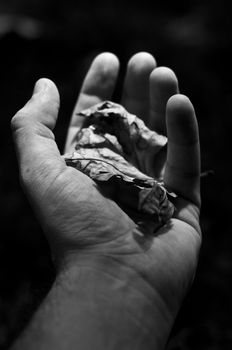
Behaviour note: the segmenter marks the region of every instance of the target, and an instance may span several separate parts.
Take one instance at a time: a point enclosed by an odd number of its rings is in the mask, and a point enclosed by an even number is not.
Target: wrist
[[[111,342],[103,347],[106,348],[137,349],[163,349],[167,341],[174,319],[158,292],[153,289],[146,280],[132,269],[111,258],[100,257],[93,259],[83,259],[83,257],[74,264],[69,264],[58,272],[55,284],[59,287],[64,295],[69,296],[67,300],[75,299],[75,306],[83,311],[83,317],[81,317],[83,330],[87,329],[92,338],[96,338],[102,344],[106,341]],[[88,349],[88,343],[82,347]]]
[[[114,349],[128,350],[132,349],[143,350],[157,350],[164,349],[172,325],[173,319],[161,298],[145,280],[131,269],[111,259],[101,257],[101,259],[85,259],[81,258],[74,264],[67,264],[64,269],[59,269],[54,283],[49,293],[32,320],[23,337],[16,342],[12,349],[16,350],[20,349],[49,350],[54,349],[58,350],[69,349],[91,350]]]

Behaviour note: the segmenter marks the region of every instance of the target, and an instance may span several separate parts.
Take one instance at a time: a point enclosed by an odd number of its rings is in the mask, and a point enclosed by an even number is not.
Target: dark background
[[[0,5],[0,188],[1,231],[0,236],[0,349],[6,349],[11,341],[18,335],[49,288],[54,278],[54,273],[49,255],[48,245],[24,195],[20,189],[16,159],[10,129],[10,119],[15,113],[29,98],[36,80],[41,77],[47,77],[55,81],[61,94],[61,108],[59,120],[55,131],[58,144],[62,151],[69,118],[83,78],[91,61],[96,54],[105,51],[111,51],[120,58],[122,68],[119,83],[120,87],[127,60],[138,51],[148,51],[156,57],[158,64],[168,66],[175,71],[179,79],[181,92],[189,96],[195,106],[200,128],[202,160],[203,170],[214,169],[215,175],[202,181],[202,191],[203,203],[201,221],[204,238],[197,275],[192,289],[185,301],[171,335],[169,346],[169,350],[211,349],[232,349],[232,317],[231,288],[232,281],[231,190],[231,170],[230,161],[232,148],[230,144],[232,109],[231,105],[232,91],[231,63],[232,25],[229,1],[153,1],[152,5],[146,0],[140,2],[113,0],[95,2],[88,0],[83,1],[27,0],[1,0]]]

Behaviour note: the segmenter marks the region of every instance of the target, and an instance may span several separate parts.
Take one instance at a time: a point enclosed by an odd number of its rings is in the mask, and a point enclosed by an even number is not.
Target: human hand
[[[200,244],[199,211],[200,205],[199,182],[200,170],[198,129],[193,107],[187,97],[178,94],[178,84],[174,73],[166,68],[157,68],[154,58],[146,53],[139,53],[130,59],[124,84],[121,104],[131,113],[138,115],[150,128],[168,136],[167,161],[164,152],[151,165],[151,176],[164,172],[164,183],[178,195],[174,202],[176,209],[174,217],[164,226],[157,231],[154,237],[144,235],[132,220],[109,198],[104,197],[98,187],[90,178],[71,167],[67,167],[57,148],[52,131],[55,126],[59,107],[59,97],[57,89],[51,81],[44,79],[37,82],[32,98],[16,115],[11,122],[17,149],[22,185],[35,211],[48,239],[59,270],[66,269],[73,265],[92,264],[104,270],[112,262],[124,267],[135,274],[135,285],[143,280],[142,294],[148,298],[147,285],[152,291],[152,304],[157,304],[157,309],[161,310],[169,328],[173,321],[182,299],[193,278],[196,268]],[[94,61],[86,77],[73,114],[64,151],[69,152],[74,148],[73,138],[82,122],[77,116],[77,112],[98,102],[111,98],[115,86],[119,65],[115,56],[111,54],[101,54]]]

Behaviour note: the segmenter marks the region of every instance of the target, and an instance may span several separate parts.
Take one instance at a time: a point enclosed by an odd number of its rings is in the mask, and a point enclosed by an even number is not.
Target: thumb
[[[40,191],[51,184],[56,176],[65,169],[65,162],[61,157],[52,131],[56,123],[59,107],[59,93],[54,83],[47,79],[39,79],[36,84],[31,98],[23,108],[16,113],[11,122],[12,130],[16,148],[17,156],[19,164],[20,175],[23,186],[30,192],[31,189]]]

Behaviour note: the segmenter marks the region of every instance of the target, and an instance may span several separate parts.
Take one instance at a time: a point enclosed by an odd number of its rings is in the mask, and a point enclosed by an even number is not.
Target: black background
[[[25,0],[1,0],[0,5],[0,209],[1,216],[0,251],[0,350],[5,349],[25,325],[32,313],[48,290],[54,276],[47,243],[27,201],[20,188],[17,164],[10,129],[10,120],[15,113],[30,97],[35,81],[41,77],[48,77],[57,84],[61,97],[61,110],[55,132],[58,145],[62,149],[69,120],[82,80],[93,57],[103,51],[110,51],[119,56],[121,63],[121,73],[115,98],[118,99],[127,60],[137,51],[148,51],[156,57],[158,64],[168,66],[175,71],[179,80],[181,92],[190,97],[196,109],[200,130],[202,161],[203,170],[214,169],[215,176],[202,180],[202,195],[203,201],[201,223],[204,237],[199,266],[194,284],[184,303],[172,333],[169,344],[169,350],[211,349],[232,349],[232,317],[231,288],[232,281],[231,194],[231,144],[232,113],[231,64],[232,24],[228,1],[157,1],[149,2],[145,0],[139,2],[114,0],[85,1]]]

